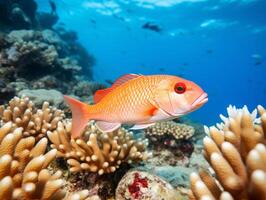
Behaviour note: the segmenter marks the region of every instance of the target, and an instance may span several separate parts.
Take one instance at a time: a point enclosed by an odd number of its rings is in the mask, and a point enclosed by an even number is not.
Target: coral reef
[[[200,145],[195,145],[193,138],[194,134],[197,130],[193,126],[181,123],[177,123],[173,121],[168,121],[166,122],[159,122],[154,126],[144,130],[146,136],[149,140],[149,146],[152,151],[152,156],[148,158],[144,165],[140,166],[137,166],[134,168],[142,171],[151,172],[166,180],[175,187],[180,187],[189,188],[189,175],[194,171],[199,169],[199,166],[205,166],[206,163],[201,153],[199,153],[203,147]]]
[[[83,48],[75,41],[63,41],[55,31],[49,30],[36,31],[30,30],[16,30],[4,35],[1,40],[2,46],[0,49],[0,82],[3,86],[0,91],[0,97],[4,100],[9,100],[12,96],[17,95],[20,90],[25,89],[56,89],[61,91],[61,92],[70,94],[85,87],[83,86],[78,87],[77,84],[84,73],[87,78],[91,78],[91,67],[93,64],[93,57],[85,53],[84,49],[82,55],[79,55],[79,48]],[[89,81],[91,87],[87,87],[93,89],[92,85]],[[91,90],[88,95],[92,94]],[[87,71],[85,74],[83,70]],[[73,89],[75,85],[75,90]]]
[[[164,122],[159,122],[157,123],[153,126],[146,129],[145,128],[145,133],[148,138],[150,142],[149,144],[159,153],[164,149],[167,149],[176,155],[181,156],[189,156],[193,151],[193,145],[190,139],[194,135],[195,129],[191,126],[184,124],[178,123],[171,121],[162,121]]]
[[[221,116],[223,123],[219,124],[215,127],[205,128],[210,136],[204,139],[204,154],[206,159],[215,173],[215,177],[211,174],[204,170],[200,171],[199,175],[195,173],[192,173],[190,178],[191,182],[191,188],[190,199],[231,199],[244,200],[251,199],[262,200],[266,199],[266,147],[266,112],[264,108],[260,106],[250,114],[246,107],[240,109],[230,106],[228,109],[228,117]],[[256,119],[257,111],[259,111],[260,117]]]
[[[67,176],[64,168],[56,166],[57,160],[55,160],[57,153],[56,149],[47,151],[48,140],[46,133],[49,131],[60,130],[61,126],[57,126],[58,121],[62,123],[64,115],[62,111],[49,106],[45,101],[39,109],[26,97],[21,98],[15,97],[5,106],[0,106],[0,194],[0,199],[5,199],[9,200],[22,199],[28,200],[33,199],[59,199],[70,200],[74,199],[81,200],[100,199],[96,192],[85,190],[79,191],[84,188],[85,184],[81,187],[76,187],[77,181],[73,173],[71,177],[75,179],[72,183]],[[105,179],[97,179],[97,188],[99,195],[112,195],[115,189],[109,194],[108,186],[104,182]],[[66,189],[61,189],[64,184]],[[93,181],[90,177],[88,181]]]
[[[56,12],[56,4],[50,0],[51,12],[37,12],[37,3],[33,0],[19,0],[21,1],[13,0],[6,0],[0,2],[0,27],[5,30],[16,29],[32,29],[47,28],[51,29],[57,22],[59,18]]]
[[[175,200],[179,199],[176,192],[172,186],[157,176],[150,174],[146,172],[136,171],[130,171],[122,178],[117,187],[116,192],[116,199],[124,199],[133,200],[140,199],[147,200],[160,199]]]
[[[21,90],[18,94],[19,97],[27,97],[37,106],[42,106],[43,102],[47,102],[55,107],[62,107],[62,105],[64,102],[63,94],[60,92],[56,90],[50,89],[52,90],[40,89],[33,90],[23,89],[25,90]]]
[[[4,37],[5,46],[0,53],[2,58],[0,65],[4,67],[13,66],[13,70],[14,77],[19,77],[27,79],[35,79],[43,77],[45,75],[52,75],[58,79],[59,78],[62,80],[67,79],[77,72],[82,69],[82,65],[79,64],[80,56],[71,48],[76,48],[77,42],[71,40],[71,45],[67,42],[63,41],[58,34],[54,31],[46,29],[42,31],[24,30],[20,30],[12,31]],[[88,56],[87,55],[88,59],[92,59],[92,58]],[[64,73],[64,76],[61,75]]]
[[[13,28],[23,28],[27,29],[28,28],[32,28],[37,26],[37,21],[35,16],[37,8],[37,3],[33,0],[27,0],[29,1],[24,0],[20,1],[10,0],[0,1],[0,27],[4,27],[8,29]]]
[[[46,153],[45,153],[48,140],[45,138],[41,139],[35,146],[35,138],[31,137],[23,138],[22,134],[23,128],[12,128],[12,122],[9,122],[0,128],[0,172],[0,199],[58,199],[63,198],[65,194],[61,188],[63,186],[63,182],[60,178],[61,174],[59,171],[51,175],[47,168],[56,155],[56,150],[52,150]]]
[[[74,31],[69,31],[63,26],[53,27],[59,18],[56,12],[56,3],[50,0],[51,13],[43,13],[37,12],[37,3],[33,0],[23,0],[19,1],[14,0],[0,1],[0,87],[0,104],[5,103],[24,89],[55,89],[67,94],[74,94],[85,86],[78,87],[77,83],[82,80],[92,79],[92,67],[96,61],[78,41],[77,35]],[[87,96],[93,94],[90,90]],[[88,84],[92,85],[90,81]]]
[[[48,137],[52,143],[51,147],[58,150],[58,156],[66,158],[67,162],[70,166],[70,171],[75,172],[84,171],[96,172],[101,175],[101,174],[114,172],[122,163],[128,163],[137,162],[145,159],[148,155],[145,149],[148,141],[138,141],[134,140],[131,133],[122,128],[117,131],[112,132],[107,134],[106,133],[102,133],[94,126],[93,122],[89,123],[82,137],[83,138],[73,139],[70,136],[71,122],[67,121],[58,123],[58,128],[52,132],[50,131],[47,132]]]
[[[37,109],[34,104],[30,101],[28,97],[18,98],[19,97],[14,97],[7,106],[0,106],[0,120],[3,124],[7,123],[12,122],[14,127],[19,127],[23,128],[22,134],[24,138],[25,137],[34,136],[36,140],[38,140],[46,135],[47,131],[51,131],[56,130],[57,124],[64,116],[63,111],[59,110],[54,107],[49,106],[49,102],[44,102],[41,109]]]
[[[168,136],[166,137],[172,136],[176,139],[179,140],[184,139],[188,139],[192,137],[195,131],[193,127],[185,124],[177,123],[176,123],[172,121],[162,121],[164,122],[159,122],[152,126],[146,129],[145,128],[145,133],[150,136]]]
[[[153,156],[146,160],[143,165],[138,165],[133,169],[149,172],[161,177],[168,182],[173,186],[179,188],[177,189],[184,188],[189,188],[190,184],[189,177],[192,172],[197,171],[202,168],[207,170],[209,166],[202,153],[202,145],[195,145],[194,150],[190,157],[184,157],[176,156],[168,150],[161,150],[160,152],[156,152],[152,151]]]

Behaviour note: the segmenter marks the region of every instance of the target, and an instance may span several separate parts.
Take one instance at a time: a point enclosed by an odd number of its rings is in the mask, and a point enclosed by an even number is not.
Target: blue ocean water
[[[209,125],[220,121],[218,115],[225,112],[225,108],[230,104],[240,107],[247,105],[252,109],[259,104],[266,105],[266,86],[265,82],[266,66],[266,2],[262,0],[115,0],[103,1],[75,0],[55,0],[60,21],[67,27],[77,32],[80,41],[96,59],[96,64],[93,69],[94,80],[104,83],[108,80],[114,80],[125,73],[158,74],[168,74],[177,75],[193,81],[200,85],[209,94],[209,102],[200,109],[190,115],[192,119]],[[47,11],[51,9],[48,1],[38,0],[39,11]],[[159,29],[142,27],[148,23]]]

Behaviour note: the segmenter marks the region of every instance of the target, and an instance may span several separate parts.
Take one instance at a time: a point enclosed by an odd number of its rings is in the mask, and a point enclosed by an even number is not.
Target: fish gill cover
[[[71,0],[0,0],[0,199],[118,199],[201,199],[266,199],[265,138],[266,113],[262,106],[255,107],[260,104],[265,105],[266,93],[265,75],[266,69],[265,57],[266,53],[266,2],[261,0]],[[92,104],[94,94],[101,89],[109,87],[122,75],[131,73],[148,75],[157,74],[170,74],[195,82],[208,94],[209,100],[203,107],[189,115],[172,121],[160,122],[143,130],[131,131],[127,125],[109,133],[103,133],[97,129],[97,122],[91,120],[77,138],[71,137],[72,118],[70,109],[64,102],[63,94],[69,95],[84,102]],[[216,128],[207,126],[216,124]],[[249,112],[247,106],[254,111]]]

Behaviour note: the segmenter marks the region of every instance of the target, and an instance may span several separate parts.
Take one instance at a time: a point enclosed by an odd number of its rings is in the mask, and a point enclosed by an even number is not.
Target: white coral
[[[223,116],[225,115],[221,114],[219,116],[223,122],[215,124],[217,125],[215,126],[221,130],[222,130],[229,125],[229,121],[232,119],[236,119],[237,120],[242,118],[243,113],[249,113],[254,124],[257,123],[257,124],[260,123],[260,118],[257,118],[257,109],[255,109],[250,113],[246,105],[245,104],[242,108],[238,108],[235,106],[229,105],[227,108],[227,115],[229,116]],[[204,128],[206,133],[208,133],[208,129],[206,128]]]

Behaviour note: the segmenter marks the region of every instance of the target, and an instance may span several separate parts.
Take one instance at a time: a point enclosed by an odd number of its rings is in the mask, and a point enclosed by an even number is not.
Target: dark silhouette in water
[[[144,29],[146,29],[159,33],[163,30],[162,29],[159,25],[153,24],[150,22],[148,22],[142,25],[143,30]]]
[[[106,79],[105,82],[111,85],[115,82],[109,79]]]
[[[125,19],[125,18],[116,14],[113,14],[113,16],[114,18],[119,20],[123,22],[127,21]]]
[[[251,56],[254,60],[254,65],[257,66],[262,64],[262,59],[263,57],[259,54],[254,54]]]
[[[211,49],[207,49],[206,52],[208,54],[212,54],[213,52],[213,50]]]
[[[92,24],[96,24],[96,20],[92,19],[90,19],[90,21]]]
[[[50,8],[51,6],[51,11],[50,13],[42,12],[38,13],[38,18],[40,25],[44,28],[51,29],[53,26],[54,25],[58,22],[59,18],[57,12],[57,8],[55,2],[51,0],[49,0]]]
[[[56,5],[54,1],[50,0],[49,1],[49,2],[51,9],[51,15],[56,15]]]
[[[184,62],[183,65],[183,66],[187,67],[185,66],[189,66],[190,65],[186,62]]]
[[[254,65],[257,66],[262,64],[262,62],[263,61],[259,60],[255,62]]]

